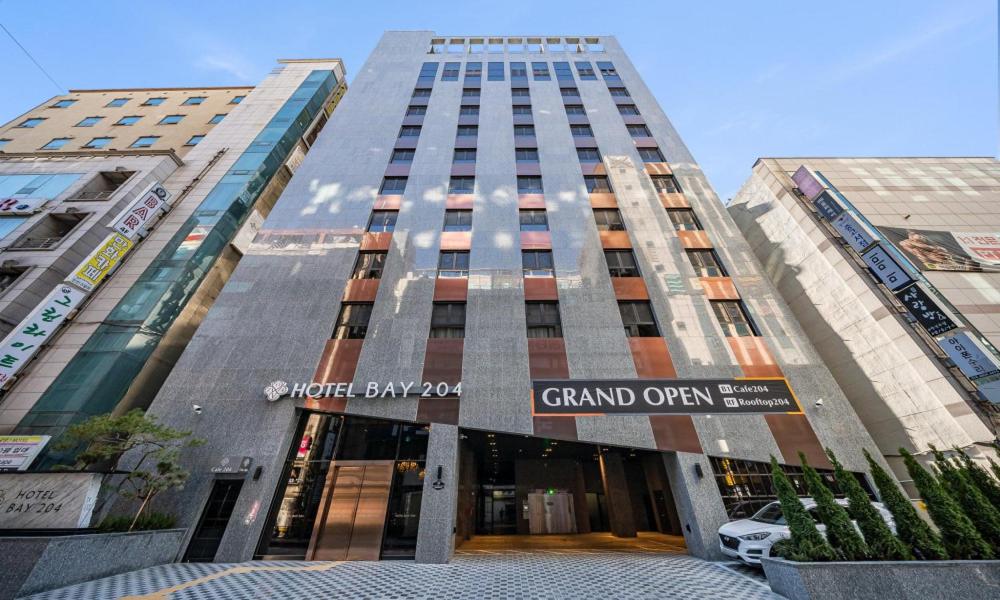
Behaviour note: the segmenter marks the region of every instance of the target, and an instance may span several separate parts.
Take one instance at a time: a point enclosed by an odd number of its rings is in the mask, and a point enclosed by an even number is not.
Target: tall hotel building
[[[277,203],[149,409],[159,420],[207,440],[182,456],[193,476],[182,491],[163,495],[160,509],[175,512],[189,532],[187,560],[414,558],[422,562],[446,562],[456,550],[512,544],[542,533],[576,534],[580,545],[641,542],[712,558],[719,555],[718,525],[773,499],[768,462],[772,454],[796,476],[802,451],[817,467],[829,467],[822,448],[829,447],[859,476],[866,469],[861,449],[875,446],[626,54],[613,37],[442,38],[429,31],[385,33]]]

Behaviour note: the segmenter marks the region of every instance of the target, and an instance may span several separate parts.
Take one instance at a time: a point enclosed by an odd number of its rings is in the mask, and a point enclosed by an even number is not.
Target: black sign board
[[[942,311],[930,295],[918,285],[915,284],[895,292],[896,296],[909,312],[927,331],[931,336],[937,336],[957,328],[957,324],[946,314]]]
[[[839,202],[832,197],[828,192],[824,191],[812,201],[821,215],[831,222],[837,218],[844,211]]]
[[[702,414],[766,414],[801,413],[801,409],[785,378],[744,378],[740,379],[561,380],[533,380],[533,414],[541,416],[623,415]]]

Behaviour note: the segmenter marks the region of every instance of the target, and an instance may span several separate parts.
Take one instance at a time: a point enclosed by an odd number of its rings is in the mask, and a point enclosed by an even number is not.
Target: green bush
[[[1000,547],[1000,514],[992,504],[972,482],[965,469],[958,466],[934,446],[930,445],[943,488],[961,508],[983,538],[996,547]]]
[[[173,528],[175,523],[175,516],[163,513],[152,512],[140,516],[132,529],[133,531],[144,530],[157,530]],[[98,527],[101,532],[125,532],[130,530],[134,517],[130,515],[112,515],[105,518]]]
[[[907,469],[928,509],[930,515],[940,531],[943,543],[952,559],[993,559],[993,551],[989,544],[982,538],[974,525],[951,496],[944,489],[931,473],[924,469],[906,449],[899,448]]]
[[[781,545],[787,559],[797,561],[830,561],[837,560],[837,554],[818,530],[814,521],[800,501],[791,482],[778,464],[776,459],[772,455],[771,462],[773,479],[783,514],[790,531],[791,537],[789,543]]]
[[[910,549],[916,557],[926,560],[945,560],[950,557],[938,537],[931,528],[919,515],[909,500],[902,492],[896,482],[872,457],[867,450],[863,450],[882,502],[893,515],[898,536]]]
[[[855,561],[865,560],[869,558],[869,552],[864,540],[855,528],[846,509],[837,503],[832,492],[824,483],[818,472],[808,464],[804,453],[799,452],[799,457],[803,468],[805,481],[809,492],[816,504],[816,512],[820,520],[826,527],[826,538],[830,545],[844,560]]]
[[[830,449],[826,449],[827,454],[835,469],[835,476],[839,488],[846,496],[848,500],[847,513],[856,521],[868,547],[871,558],[875,560],[911,560],[913,556],[902,541],[894,534],[877,509],[871,502],[868,495],[853,474],[846,471]]]

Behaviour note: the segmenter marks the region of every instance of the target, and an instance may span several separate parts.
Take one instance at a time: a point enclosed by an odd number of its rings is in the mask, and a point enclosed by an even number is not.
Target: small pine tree
[[[931,473],[924,469],[905,448],[900,448],[907,470],[928,508],[929,514],[941,532],[942,541],[952,559],[993,559],[993,551],[980,535],[973,524],[954,500],[944,489]]]
[[[1000,514],[989,501],[971,481],[963,469],[959,467],[931,444],[931,449],[935,458],[935,465],[940,474],[940,483],[944,485],[943,490],[953,498],[985,540],[995,546],[1000,547]]]
[[[824,483],[818,472],[808,464],[804,453],[798,452],[803,469],[805,481],[810,494],[816,503],[816,511],[820,521],[826,525],[826,536],[829,543],[845,560],[854,561],[868,560],[869,552],[864,540],[855,527],[846,509],[837,503],[832,492]]]
[[[997,510],[1000,510],[1000,484],[983,467],[972,460],[973,459],[957,448],[953,448],[961,459],[964,472],[985,497],[990,501]]]
[[[1000,464],[996,463],[991,457],[986,458],[990,464],[990,469],[992,472],[995,479],[1000,480]]]
[[[848,498],[847,512],[857,523],[863,535],[872,559],[877,560],[912,560],[913,556],[902,541],[896,537],[878,510],[871,502],[868,495],[854,476],[846,471],[836,458],[832,450],[828,448],[826,452],[835,469],[835,475],[839,488]]]
[[[915,557],[927,560],[945,560],[950,557],[938,537],[931,528],[919,515],[909,500],[902,492],[896,482],[872,457],[867,450],[863,451],[882,502],[892,514],[895,522],[897,535],[910,549]]]
[[[790,543],[786,546],[787,552],[787,558],[797,561],[832,561],[838,558],[833,549],[817,528],[815,523],[802,504],[790,480],[772,455],[771,460],[772,474],[778,498],[781,505],[783,514],[791,534]]]

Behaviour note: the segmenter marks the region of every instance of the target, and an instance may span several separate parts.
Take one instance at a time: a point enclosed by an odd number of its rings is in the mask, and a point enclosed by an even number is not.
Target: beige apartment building
[[[753,173],[729,205],[729,211],[773,282],[781,292],[899,478],[907,478],[897,451],[902,446],[927,458],[930,444],[943,449],[958,447],[981,457],[996,456],[997,425],[1000,421],[1000,359],[995,348],[1000,346],[1000,163],[989,157],[955,158],[761,158],[754,166]]]

